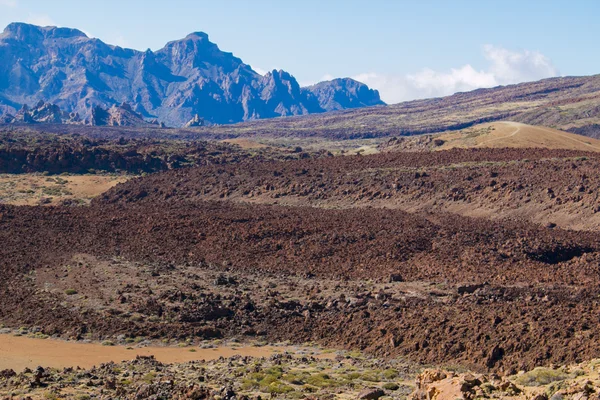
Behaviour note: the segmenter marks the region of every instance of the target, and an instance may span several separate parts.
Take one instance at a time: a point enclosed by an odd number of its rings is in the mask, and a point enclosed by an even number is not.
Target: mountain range
[[[292,75],[282,70],[274,70],[262,76],[231,53],[222,51],[202,32],[193,33],[180,40],[170,42],[160,50],[137,51],[107,44],[76,29],[38,26],[22,23],[11,23],[0,36],[0,114],[15,114],[26,105],[30,106],[43,101],[57,106],[66,114],[80,116],[82,121],[92,122],[92,111],[98,107],[105,109],[124,104],[131,105],[132,110],[147,120],[155,120],[170,126],[181,126],[191,121],[203,120],[210,124],[226,124],[274,117],[320,113],[328,111],[383,105],[378,92],[350,78],[337,79],[302,88]]]

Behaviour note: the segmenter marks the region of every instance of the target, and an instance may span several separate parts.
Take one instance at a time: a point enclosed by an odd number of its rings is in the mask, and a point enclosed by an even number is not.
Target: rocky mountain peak
[[[52,26],[43,27],[24,23],[16,22],[8,25],[0,35],[0,39],[14,39],[27,42],[46,39],[56,39],[87,38],[87,35],[83,32],[76,29]]]
[[[281,70],[273,70],[273,71],[266,73],[262,79],[263,83],[271,92],[277,90],[283,90],[288,92],[291,94],[299,94],[300,90],[300,86],[297,81],[292,75],[285,71]]]
[[[381,99],[377,90],[371,89],[366,85],[350,78],[339,78],[329,81],[321,82],[305,88],[316,96],[321,104],[329,110],[338,110],[371,106],[386,104]]]
[[[202,40],[209,41],[209,37],[207,33],[199,31],[197,32],[193,32],[186,36],[184,40]]]
[[[262,76],[231,53],[223,51],[203,32],[194,32],[182,39],[169,42],[160,50],[143,52],[109,45],[98,39],[89,38],[77,29],[37,26],[21,23],[9,24],[0,37],[0,113],[15,115],[22,105],[42,101],[56,105],[66,113],[78,113],[83,120],[96,120],[108,124],[144,123],[142,116],[172,126],[181,126],[196,118],[210,124],[234,123],[254,119],[324,112],[349,106],[356,107],[381,103],[376,92],[355,83],[331,82],[309,89],[302,88],[291,74],[282,70],[274,70]],[[100,110],[110,110],[115,106],[113,118]],[[130,104],[130,108],[121,106],[124,102]]]

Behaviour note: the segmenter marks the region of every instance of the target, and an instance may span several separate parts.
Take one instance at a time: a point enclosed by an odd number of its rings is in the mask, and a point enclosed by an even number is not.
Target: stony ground
[[[505,377],[492,374],[475,374],[459,370],[417,368],[407,362],[375,360],[358,353],[337,352],[326,358],[285,352],[265,358],[235,356],[208,361],[202,360],[176,364],[164,364],[151,357],[138,357],[131,361],[105,363],[89,369],[82,369],[78,367],[59,369],[39,367],[26,369],[17,373],[11,369],[0,371],[0,395],[4,399],[177,399],[265,399],[270,398],[293,399],[377,399],[386,400],[399,399],[422,400],[490,399],[583,400],[600,398],[600,379],[597,360],[576,365],[550,368],[539,368]]]
[[[461,283],[447,279],[407,280],[398,274],[386,275],[385,279],[357,280],[314,275],[310,272],[298,275],[279,272],[262,272],[236,271],[234,266],[136,262],[131,262],[122,257],[107,259],[79,253],[59,264],[52,263],[14,276],[3,293],[2,320],[10,327],[28,326],[45,335],[57,335],[68,338],[106,340],[124,344],[130,341],[166,339],[194,343],[216,338],[242,337],[271,342],[290,340],[296,343],[313,341],[332,348],[360,349],[384,358],[401,356],[418,363],[459,364],[480,371],[490,369],[506,375],[552,362],[563,364],[595,357],[599,307],[596,300],[597,286],[589,281],[595,272],[581,275],[588,283],[584,285],[553,282],[545,283]],[[540,264],[541,269],[553,268],[547,264]]]
[[[151,199],[164,202],[222,200],[255,204],[272,204],[329,208],[355,208],[360,207],[391,208],[432,213],[449,212],[460,215],[482,217],[490,219],[513,218],[541,224],[552,223],[567,229],[600,230],[600,181],[596,172],[600,167],[600,154],[579,151],[536,149],[454,149],[447,151],[420,153],[390,153],[365,156],[334,157],[317,160],[302,160],[285,163],[257,163],[240,166],[236,165],[218,166],[158,174],[117,187],[107,193],[99,202],[135,202]]]
[[[0,207],[0,320],[10,328],[24,327],[46,335],[103,341],[173,340],[198,344],[204,340],[238,337],[244,340],[310,342],[337,349],[359,350],[383,360],[399,358],[415,364],[456,365],[481,373],[496,373],[505,377],[540,366],[569,365],[600,357],[600,309],[600,234],[593,226],[599,207],[598,155],[571,151],[505,149],[497,150],[458,150],[420,154],[413,153],[208,166],[140,177],[117,186],[84,207]],[[461,216],[450,204],[468,208],[489,207],[496,218]],[[516,218],[515,210],[528,210],[532,214]],[[427,212],[412,207],[420,202]],[[548,220],[561,214],[564,220]]]
[[[328,359],[282,353],[266,358],[255,358],[238,356],[210,361],[197,361],[180,364],[163,364],[150,357],[139,357],[129,362],[103,364],[88,370],[76,368],[55,369],[47,368],[26,369],[18,374],[11,370],[0,371],[0,395],[8,398],[55,399],[117,398],[124,399],[245,399],[272,398],[303,399],[353,399],[362,394],[385,392],[390,399],[404,398],[414,390],[415,369],[406,363],[398,362],[383,362],[356,355],[341,353],[333,358]]]

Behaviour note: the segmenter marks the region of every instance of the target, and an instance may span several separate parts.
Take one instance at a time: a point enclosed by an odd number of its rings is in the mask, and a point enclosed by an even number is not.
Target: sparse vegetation
[[[552,369],[548,368],[538,367],[533,370],[520,375],[515,378],[515,382],[521,385],[526,386],[544,386],[554,382],[566,380],[573,375],[558,369]]]

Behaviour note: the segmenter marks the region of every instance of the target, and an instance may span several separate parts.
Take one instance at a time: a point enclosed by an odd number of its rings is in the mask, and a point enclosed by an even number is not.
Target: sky
[[[108,43],[141,50],[162,48],[168,41],[182,38],[192,32],[203,31],[223,50],[233,53],[260,73],[274,69],[283,69],[293,74],[302,86],[335,77],[351,77],[379,90],[383,100],[392,103],[419,98],[443,96],[456,92],[566,75],[588,75],[600,73],[600,54],[597,43],[600,32],[600,0],[518,0],[489,1],[445,0],[310,0],[294,1],[272,0],[104,0],[100,1],[74,0],[0,0],[0,24],[3,28],[12,21],[77,28]]]

